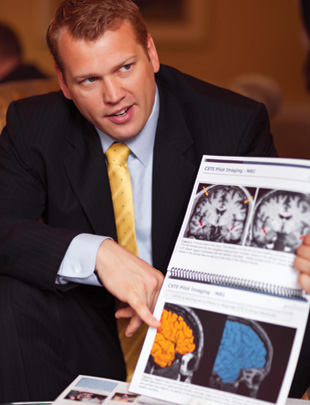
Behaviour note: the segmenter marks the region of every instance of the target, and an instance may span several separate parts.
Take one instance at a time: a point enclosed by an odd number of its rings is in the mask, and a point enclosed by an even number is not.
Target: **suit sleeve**
[[[46,210],[47,202],[46,187],[43,168],[34,167],[26,140],[23,135],[24,128],[19,124],[19,117],[13,105],[8,109],[7,124],[0,137],[0,274],[10,276],[45,289],[55,290],[55,281],[60,264],[71,241],[79,232],[73,230],[47,226],[39,220]]]
[[[243,156],[277,157],[277,152],[274,143],[273,138],[270,132],[270,127],[268,114],[266,108],[262,103],[258,103],[255,111],[250,116],[248,120],[244,131],[239,143],[238,148],[238,155]]]

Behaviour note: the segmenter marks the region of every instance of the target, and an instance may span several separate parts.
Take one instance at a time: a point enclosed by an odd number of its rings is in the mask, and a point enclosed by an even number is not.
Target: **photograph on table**
[[[139,395],[135,394],[127,393],[129,392],[124,393],[120,392],[117,392],[112,396],[111,400],[114,401],[119,402],[134,403],[139,397]]]
[[[107,397],[106,395],[103,395],[92,392],[82,391],[76,390],[72,390],[66,395],[65,399],[75,401],[92,404],[97,404],[99,405],[103,403]]]

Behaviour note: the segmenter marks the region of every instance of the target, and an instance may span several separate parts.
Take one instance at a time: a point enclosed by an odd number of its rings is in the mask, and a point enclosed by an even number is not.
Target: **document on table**
[[[85,375],[80,375],[63,391],[53,403],[56,405],[73,405],[72,401],[101,405],[117,405],[118,402],[122,402],[133,403],[137,405],[171,405],[171,402],[160,401],[156,399],[130,393],[129,388],[129,384],[124,382]],[[308,401],[293,399],[288,399],[285,405],[301,405],[309,403]],[[196,401],[189,402],[190,405],[201,405],[204,403]]]

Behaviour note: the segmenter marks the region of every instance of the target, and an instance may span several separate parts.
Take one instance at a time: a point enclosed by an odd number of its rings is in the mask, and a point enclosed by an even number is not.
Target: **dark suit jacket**
[[[12,103],[7,113],[7,125],[0,138],[0,239],[0,272],[50,290],[55,290],[55,279],[59,266],[67,248],[73,237],[82,232],[109,235],[116,239],[116,232],[111,198],[105,160],[96,130],[77,110],[72,102],[58,92]],[[202,154],[253,156],[272,156],[276,155],[269,129],[267,113],[264,105],[183,74],[169,67],[162,66],[156,78],[160,96],[160,112],[154,150],[153,183],[153,222],[152,229],[154,266],[165,272],[180,226]],[[17,247],[20,253],[18,258],[9,256],[7,251],[14,251]],[[37,222],[41,216],[46,225]]]

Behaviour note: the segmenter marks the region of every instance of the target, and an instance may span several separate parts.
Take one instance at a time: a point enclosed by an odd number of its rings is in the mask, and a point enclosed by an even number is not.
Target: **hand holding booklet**
[[[301,289],[298,283],[298,273],[293,266],[296,250],[310,229],[310,162],[302,160],[204,156],[193,189],[187,210],[154,313],[161,322],[160,329],[149,328],[132,381],[128,389],[133,396],[130,402],[159,403],[166,400],[176,404],[223,404],[228,405],[285,404],[294,374],[299,355],[309,311],[309,298]],[[67,401],[68,388],[57,401]],[[100,403],[110,400],[107,395]]]

